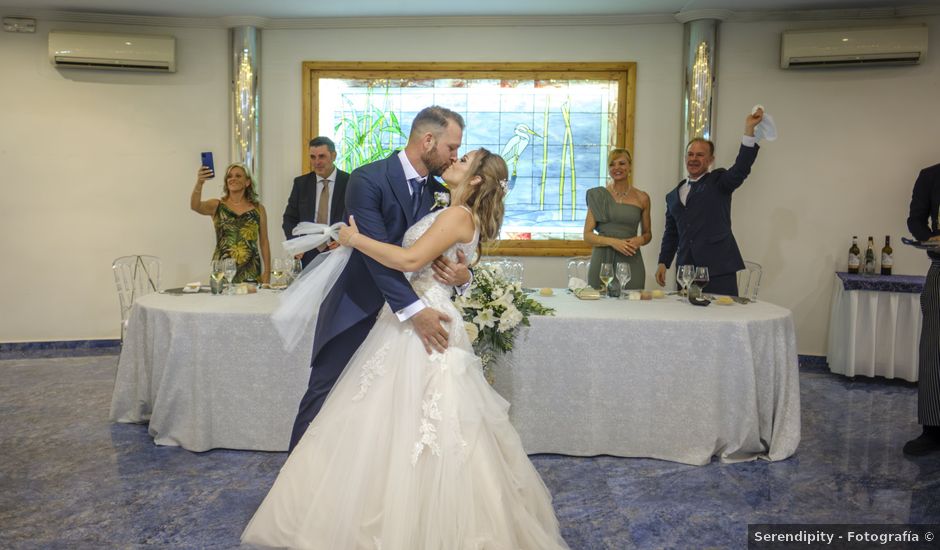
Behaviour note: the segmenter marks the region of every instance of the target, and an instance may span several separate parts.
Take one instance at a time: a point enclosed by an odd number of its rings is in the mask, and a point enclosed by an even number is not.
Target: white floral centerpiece
[[[466,330],[472,342],[475,353],[480,357],[485,371],[496,355],[512,350],[517,326],[529,326],[529,315],[552,315],[555,311],[526,296],[519,284],[510,282],[504,279],[499,269],[481,264],[473,268],[473,280],[469,290],[455,299],[455,304],[462,313]]]

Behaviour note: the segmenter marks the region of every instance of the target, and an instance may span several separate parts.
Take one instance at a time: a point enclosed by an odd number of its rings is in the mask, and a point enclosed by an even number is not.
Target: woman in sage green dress
[[[610,183],[605,187],[596,187],[587,192],[588,211],[586,216],[583,237],[585,242],[594,246],[587,281],[594,289],[603,287],[599,275],[601,262],[610,262],[615,269],[615,264],[625,262],[631,266],[631,279],[623,288],[628,289],[643,289],[645,285],[645,269],[640,248],[651,241],[650,200],[648,194],[633,187],[630,181],[632,159],[628,150],[619,148],[611,151],[608,160]]]
[[[214,173],[203,165],[198,171],[196,184],[191,197],[191,208],[198,213],[212,216],[217,241],[212,260],[232,258],[236,261],[237,271],[232,281],[236,283],[249,281],[265,283],[269,282],[270,266],[270,256],[265,209],[261,204],[255,191],[250,170],[241,163],[234,163],[225,170],[223,198],[202,201],[202,185]]]

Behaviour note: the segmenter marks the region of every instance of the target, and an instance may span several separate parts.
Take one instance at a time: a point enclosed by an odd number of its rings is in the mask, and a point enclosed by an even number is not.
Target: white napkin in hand
[[[319,224],[308,222],[301,222],[292,230],[292,234],[299,236],[282,242],[282,245],[287,253],[294,255],[308,251],[317,248],[326,243],[331,239],[336,240],[338,236],[338,231],[345,224],[337,223],[330,226],[323,224]]]
[[[588,286],[587,282],[577,277],[571,277],[568,282],[568,289],[575,291],[579,290]]]
[[[777,138],[777,130],[772,116],[765,111],[761,121],[755,128],[754,132],[756,141],[764,139],[768,141],[775,141]],[[752,110],[752,114],[756,113],[758,109],[764,110],[763,106],[758,104]]]

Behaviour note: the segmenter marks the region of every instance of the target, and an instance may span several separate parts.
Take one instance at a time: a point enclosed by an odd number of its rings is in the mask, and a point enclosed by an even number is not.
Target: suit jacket
[[[918,240],[925,241],[935,235],[940,234],[940,220],[938,220],[938,210],[940,210],[940,163],[924,169],[920,172],[913,189],[907,222],[908,228],[913,236]],[[932,259],[940,259],[940,252],[930,250],[927,255]]]
[[[282,218],[282,228],[287,239],[295,237],[291,232],[297,224],[304,221],[315,222],[317,203],[319,196],[317,192],[317,186],[318,176],[313,172],[295,178],[290,196]],[[336,173],[336,179],[330,199],[329,224],[345,221],[345,193],[349,174],[337,168]],[[304,267],[320,253],[315,249],[304,253],[302,260]]]
[[[684,180],[666,195],[666,222],[659,259],[668,268],[676,256],[679,265],[691,264],[708,267],[710,276],[730,274],[744,268],[743,260],[731,230],[731,203],[732,193],[743,184],[757,155],[759,146],[749,147],[741,145],[736,161],[730,169],[717,169],[708,173],[692,186],[685,205],[681,204],[678,191]]]
[[[388,158],[370,163],[352,171],[346,190],[346,206],[348,214],[354,216],[360,232],[379,241],[400,245],[407,229],[431,210],[434,193],[447,189],[430,177],[423,189],[417,218],[412,215],[412,199],[397,150]],[[354,250],[343,272],[321,305],[314,340],[312,364],[316,364],[316,357],[325,344],[354,325],[370,317],[374,319],[387,301],[394,312],[416,302],[418,297],[402,273],[384,266],[358,251]]]

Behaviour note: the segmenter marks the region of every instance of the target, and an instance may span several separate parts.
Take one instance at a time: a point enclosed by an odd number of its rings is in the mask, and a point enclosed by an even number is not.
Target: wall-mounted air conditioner
[[[175,72],[175,39],[171,36],[147,35],[132,35],[57,31],[49,31],[49,56],[53,65],[59,68],[112,69],[125,70],[140,70],[166,72]]]
[[[909,26],[867,27],[839,29],[786,31],[782,33],[781,44],[781,68],[787,68],[878,65],[893,64],[919,64],[927,52],[927,27],[923,25],[910,25]]]

